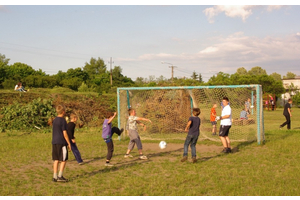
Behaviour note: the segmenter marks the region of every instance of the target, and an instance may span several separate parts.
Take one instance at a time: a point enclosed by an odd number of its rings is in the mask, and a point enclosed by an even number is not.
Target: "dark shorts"
[[[69,160],[68,159],[68,150],[66,145],[56,144],[52,144],[52,160],[65,161]]]
[[[223,137],[228,136],[229,132],[229,129],[232,127],[230,125],[228,126],[221,125],[220,127],[219,136]]]
[[[218,123],[215,121],[211,121],[212,126],[213,125],[216,125]]]

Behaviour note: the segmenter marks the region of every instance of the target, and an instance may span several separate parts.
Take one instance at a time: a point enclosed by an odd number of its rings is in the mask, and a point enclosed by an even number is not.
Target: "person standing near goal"
[[[152,123],[150,119],[138,117],[136,116],[136,112],[133,108],[129,108],[128,113],[129,115],[128,120],[128,124],[130,141],[128,147],[128,149],[124,157],[126,158],[133,157],[130,153],[133,149],[136,143],[139,153],[139,158],[143,160],[149,159],[144,155],[143,154],[142,149],[142,145],[141,140],[137,131],[137,124],[138,124],[144,127],[144,131],[146,129],[146,125],[140,122],[141,121],[147,121],[151,123]]]
[[[215,109],[217,108],[217,104],[215,103],[214,103],[212,108],[211,109],[210,117],[210,121],[212,125],[212,135],[216,135],[216,127],[217,123],[216,118],[217,114],[216,116],[216,111]]]
[[[222,104],[223,102],[224,107],[222,110],[221,116],[220,118],[221,122],[220,125],[219,136],[223,145],[224,148],[222,152],[227,153],[231,153],[232,151],[231,152],[230,140],[228,136],[229,132],[230,127],[231,129],[232,121],[232,117],[231,108],[229,104],[229,100],[227,97],[223,97]]]
[[[199,117],[198,117],[200,114],[200,109],[198,108],[193,108],[193,116],[189,117],[188,123],[187,124],[185,130],[188,134],[185,141],[184,146],[184,150],[183,157],[181,160],[181,162],[183,162],[187,160],[188,156],[188,147],[190,144],[191,150],[192,158],[192,162],[194,163],[198,160],[196,160],[196,146],[198,138],[200,133],[199,129],[201,121]]]

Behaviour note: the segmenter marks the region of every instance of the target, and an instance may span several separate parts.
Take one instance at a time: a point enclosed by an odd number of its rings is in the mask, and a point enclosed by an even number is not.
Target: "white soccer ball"
[[[159,148],[161,149],[165,149],[167,145],[168,144],[164,141],[161,141],[159,144]]]
[[[252,106],[249,107],[254,108],[253,104]]]
[[[216,116],[216,121],[219,120],[220,120],[220,116]]]

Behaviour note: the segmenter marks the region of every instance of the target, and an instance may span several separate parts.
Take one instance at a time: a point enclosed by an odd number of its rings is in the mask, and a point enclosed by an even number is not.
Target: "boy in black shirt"
[[[291,129],[291,122],[290,117],[292,117],[291,110],[292,99],[288,99],[288,103],[286,103],[284,108],[283,115],[284,115],[286,119],[286,123],[285,121],[282,125],[279,126],[280,129],[286,125],[287,125],[287,128],[288,130]]]
[[[73,153],[75,158],[80,165],[83,164],[83,159],[82,161],[81,155],[78,149],[76,144],[74,135],[75,129],[76,124],[75,124],[77,120],[77,116],[76,115],[72,113],[71,115],[70,113],[70,121],[67,125],[67,131],[70,141],[71,145],[71,149]]]
[[[199,117],[198,117],[200,114],[200,109],[198,108],[193,108],[193,116],[190,117],[186,126],[185,131],[188,132],[184,145],[184,152],[183,157],[181,160],[181,162],[183,162],[187,160],[188,151],[188,147],[190,144],[192,156],[192,161],[194,164],[197,160],[196,159],[196,144],[200,133],[199,130],[200,125],[201,121]]]
[[[51,179],[55,182],[67,182],[68,180],[63,177],[63,173],[66,163],[68,159],[68,150],[70,151],[71,150],[71,146],[67,132],[67,123],[64,117],[65,113],[65,106],[63,105],[58,105],[56,108],[57,116],[53,121],[52,142],[52,158],[54,162],[53,165],[53,179]],[[60,161],[60,167],[59,172],[57,175],[58,169],[58,165]]]

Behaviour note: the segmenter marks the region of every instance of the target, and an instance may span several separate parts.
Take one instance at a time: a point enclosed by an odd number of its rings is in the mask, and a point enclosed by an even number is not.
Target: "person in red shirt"
[[[215,103],[214,102],[212,109],[211,107],[210,119],[212,126],[212,135],[216,135],[216,123],[217,125],[216,118],[216,111],[215,109],[217,108],[217,104]]]

